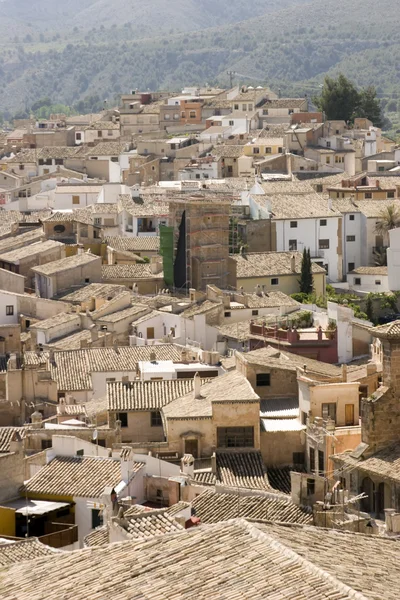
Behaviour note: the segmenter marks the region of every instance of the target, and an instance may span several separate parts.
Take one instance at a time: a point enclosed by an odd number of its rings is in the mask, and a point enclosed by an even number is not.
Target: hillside
[[[266,83],[286,94],[315,94],[326,73],[335,74],[340,71],[360,85],[376,84],[380,96],[388,101],[400,94],[400,14],[393,0],[380,0],[379,11],[374,0],[338,0],[334,2],[290,0],[257,0],[250,2],[238,0],[197,0],[153,0],[144,4],[136,0],[116,0],[111,4],[105,0],[82,0],[76,17],[70,9],[79,2],[74,0],[68,4],[67,21],[97,10],[103,24],[101,30],[92,28],[100,20],[84,19],[91,27],[86,33],[64,27],[60,33],[48,39],[32,39],[23,44],[4,42],[0,60],[0,112],[20,110],[42,96],[50,96],[53,101],[73,104],[89,96],[112,99],[117,94],[135,87],[146,89],[178,89],[182,86],[209,83],[228,84],[227,70],[233,70],[248,77],[238,77],[241,82],[256,84]],[[122,6],[139,6],[135,13],[135,23],[113,26],[113,17],[107,11],[112,9],[117,17],[124,13]],[[56,9],[64,6],[54,0],[37,0],[35,7],[53,5],[49,18],[56,18]],[[165,33],[162,27],[172,29],[169,20],[174,20],[174,32],[178,26],[186,29],[184,33]],[[152,22],[152,26],[142,28],[139,36],[134,30],[145,20]],[[29,5],[28,0],[17,0],[14,6]],[[241,17],[242,21],[226,24],[227,20]],[[168,15],[161,11],[161,4],[168,7]],[[0,6],[0,12],[10,0],[5,0]],[[9,11],[9,18],[18,18]],[[157,36],[151,27],[158,29]]]

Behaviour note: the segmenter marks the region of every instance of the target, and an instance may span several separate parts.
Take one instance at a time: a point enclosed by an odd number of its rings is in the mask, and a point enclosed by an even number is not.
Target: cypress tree
[[[300,288],[300,292],[307,294],[311,293],[313,288],[313,284],[312,267],[310,251],[309,249],[304,248],[303,253],[301,268],[301,274],[299,282]]]

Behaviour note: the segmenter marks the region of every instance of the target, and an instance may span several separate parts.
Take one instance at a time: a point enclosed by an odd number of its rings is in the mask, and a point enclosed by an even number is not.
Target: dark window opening
[[[234,427],[222,428],[218,427],[217,430],[217,441],[218,447],[254,447],[254,427]]]
[[[121,427],[125,427],[124,428],[128,427],[128,413],[117,413],[117,418],[121,423]]]
[[[271,385],[270,378],[270,374],[268,373],[260,373],[256,375],[256,383],[257,387],[266,387]]]

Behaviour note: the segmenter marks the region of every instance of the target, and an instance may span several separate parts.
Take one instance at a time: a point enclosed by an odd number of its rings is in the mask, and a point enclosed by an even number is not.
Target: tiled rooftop
[[[130,541],[99,548],[90,548],[37,559],[29,569],[26,565],[14,565],[3,570],[0,576],[1,592],[5,598],[16,600],[40,600],[59,597],[61,591],[64,600],[87,600],[89,594],[91,598],[122,600],[132,599],[159,600],[187,600],[192,597],[201,600],[259,600],[264,599],[309,600],[361,600],[372,596],[370,590],[385,589],[384,600],[397,600],[399,589],[399,571],[395,541],[389,548],[380,540],[367,539],[362,543],[363,551],[370,543],[372,563],[368,558],[369,574],[362,563],[359,573],[353,573],[352,547],[343,548],[345,560],[336,556],[337,550],[334,544],[328,544],[322,556],[316,555],[313,562],[290,550],[290,539],[285,545],[264,531],[261,526],[238,519],[165,535],[146,541]],[[342,565],[347,585],[328,573],[338,564]],[[387,581],[375,577],[377,561],[388,566],[383,570],[388,576]],[[328,553],[331,558],[327,570],[317,566]],[[355,582],[360,583],[363,596],[354,592],[350,586]],[[358,564],[361,549],[357,547],[358,554],[355,558]],[[364,572],[369,579],[363,582]]]
[[[54,327],[64,325],[78,320],[79,324],[79,316],[75,313],[60,313],[53,317],[46,319],[42,321],[38,321],[29,327],[30,329],[37,330],[48,330]]]
[[[86,265],[99,260],[99,257],[89,253],[82,253],[84,254],[76,255],[72,256],[48,263],[44,265],[37,266],[32,269],[34,272],[48,276],[80,266]]]
[[[162,407],[192,391],[194,386],[194,379],[172,379],[174,380],[150,381],[136,381],[128,383],[118,382],[111,382],[107,384],[107,408],[111,411],[153,411],[160,410]],[[202,380],[203,384],[210,380]]]
[[[81,302],[93,298],[113,298],[118,294],[126,291],[126,287],[121,285],[97,283],[92,283],[77,290],[69,293],[61,298],[63,301],[76,302]]]
[[[350,274],[355,274],[376,275],[381,275],[383,276],[388,274],[388,267],[386,266],[360,266],[350,272]]]
[[[140,347],[132,346],[113,348],[107,347],[55,352],[53,363],[49,359],[49,354],[45,352],[38,354],[32,351],[25,352],[24,357],[25,366],[36,367],[42,366],[50,370],[52,378],[57,382],[59,391],[69,391],[92,390],[91,372],[98,372],[129,371],[136,372],[138,361],[148,361],[154,352],[157,361],[168,360],[177,361],[181,360],[181,350],[173,344],[160,344],[162,345]]]
[[[200,392],[201,398],[195,398],[193,391],[172,402],[162,409],[164,414],[167,419],[178,419],[196,417],[204,417],[211,418],[212,414],[212,403],[219,402],[233,403],[238,402],[258,402],[259,398],[252,389],[247,379],[237,371],[233,371],[216,378],[202,386]]]
[[[105,238],[106,243],[111,247],[117,250],[124,251],[138,252],[153,251],[159,251],[160,243],[160,238],[157,236],[150,236],[128,237],[116,236],[114,237],[109,237]]]
[[[102,276],[104,280],[121,279],[163,279],[163,273],[162,271],[156,274],[152,272],[150,264],[136,264],[132,265],[102,265]]]
[[[135,539],[144,538],[150,538],[163,535],[177,531],[185,530],[171,515],[167,513],[165,509],[160,510],[144,511],[134,515],[126,516],[125,514],[125,522],[123,526],[129,535],[131,537]]]
[[[122,481],[120,461],[109,458],[95,457],[79,457],[57,456],[43,467],[28,481],[22,489],[22,493],[35,494],[42,494],[58,496],[70,496],[79,497],[98,498],[103,494],[105,487],[115,487]],[[134,463],[133,472],[139,471],[142,467],[142,463]]]
[[[14,263],[24,259],[30,257],[46,252],[50,250],[61,249],[64,245],[59,242],[51,240],[44,241],[38,241],[32,244],[26,245],[20,248],[12,250],[0,254],[0,259],[1,261]]]
[[[254,489],[273,491],[269,481],[260,451],[255,450],[241,451],[225,451],[219,450],[216,454],[216,468],[217,466],[216,479],[217,483],[228,487]]]
[[[291,275],[299,275],[301,271],[302,254],[299,252],[267,252],[263,253],[256,253],[236,254],[230,256],[236,261],[237,267],[237,278],[242,278],[265,277]],[[325,273],[325,270],[317,264],[313,263],[312,270],[314,274]],[[295,255],[295,273],[291,268],[291,257]]]
[[[95,547],[104,546],[109,543],[109,530],[107,524],[97,528],[90,532],[84,539],[84,547]]]
[[[18,437],[24,437],[25,429],[22,427],[0,427],[0,453],[6,453],[10,452],[10,445],[12,441],[18,439]]]
[[[357,458],[351,453],[342,453],[334,456],[333,460],[337,461],[345,466],[357,468],[366,473],[370,473],[374,476],[380,477],[391,480],[400,484],[400,444],[391,445],[384,449],[367,458]]]
[[[296,505],[289,500],[275,498],[262,496],[246,496],[235,494],[216,493],[215,491],[207,490],[195,498],[192,503],[192,508],[196,516],[200,518],[203,523],[214,523],[240,517],[243,518],[256,519],[279,522],[304,524],[308,523],[312,524],[313,518],[309,511]]]
[[[1,567],[30,560],[49,555],[54,556],[59,554],[59,551],[46,545],[41,543],[37,538],[29,538],[24,540],[7,543],[0,543],[0,565]]]

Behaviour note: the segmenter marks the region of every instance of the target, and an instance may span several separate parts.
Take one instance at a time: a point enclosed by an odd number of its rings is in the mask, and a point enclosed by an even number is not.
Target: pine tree
[[[303,253],[301,269],[301,274],[299,282],[300,288],[300,292],[307,294],[311,294],[313,287],[312,263],[309,249],[304,248]]]
[[[366,309],[365,311],[369,321],[373,322],[374,321],[374,317],[373,304],[371,294],[368,294],[366,304]]]

